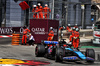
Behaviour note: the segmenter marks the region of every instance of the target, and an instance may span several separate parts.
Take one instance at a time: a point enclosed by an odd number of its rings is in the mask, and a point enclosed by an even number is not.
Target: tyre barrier
[[[21,34],[17,34],[13,33],[12,36],[12,45],[20,45],[21,43],[21,38],[22,38]]]

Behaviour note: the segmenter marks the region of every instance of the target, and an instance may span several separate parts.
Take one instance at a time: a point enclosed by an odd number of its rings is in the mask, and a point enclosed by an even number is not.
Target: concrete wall
[[[91,5],[84,5],[86,6],[85,11],[85,25],[88,26],[92,26],[91,17]]]
[[[75,7],[75,4],[68,4],[68,12],[67,23],[72,25],[73,27],[75,24],[79,24],[77,25],[82,26],[82,16],[81,12],[82,14],[81,8],[81,4],[77,4]],[[84,12],[85,10],[84,16],[84,20],[86,27],[88,25],[89,26],[93,25],[92,24],[90,20],[91,20],[91,5],[85,5],[85,9]],[[82,1],[80,0],[68,0],[68,2],[73,2],[78,3]],[[88,3],[92,2],[89,0],[88,0],[87,4]]]
[[[67,23],[72,25],[72,26],[76,24],[77,23],[79,25],[81,25],[80,20],[81,22],[81,14],[80,5],[72,4],[68,4],[68,19],[67,17],[68,21]],[[68,2],[73,2],[78,3],[80,1],[78,0],[68,0]]]
[[[21,6],[20,8],[19,4],[21,1],[16,2],[18,3],[14,2],[14,0],[7,0],[6,3],[6,27],[18,27],[23,26],[24,22],[24,11],[22,11]]]

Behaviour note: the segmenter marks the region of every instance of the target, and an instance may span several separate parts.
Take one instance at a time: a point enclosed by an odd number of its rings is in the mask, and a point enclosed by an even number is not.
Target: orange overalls
[[[48,41],[52,41],[54,36],[54,34],[53,30],[51,30],[48,35]]]
[[[43,8],[44,7],[40,6],[38,7],[39,17],[40,18],[44,19],[43,18]]]
[[[64,27],[60,27],[59,30],[62,30],[63,28]]]
[[[73,31],[72,29],[72,36],[71,34],[69,39],[71,43],[73,39],[73,35],[74,36],[76,31]]]
[[[71,32],[71,30],[72,32],[71,27],[67,26],[66,30],[69,32]]]
[[[74,48],[78,48],[79,42],[79,32],[77,31],[76,30],[73,36],[73,41],[72,41]]]
[[[45,19],[49,18],[49,12],[51,12],[51,11],[48,7],[44,7],[43,12],[44,10],[44,13]]]
[[[37,15],[38,10],[37,6],[36,8],[33,8],[32,12],[34,12],[33,17],[34,18],[38,18],[38,13]]]
[[[23,32],[22,40],[22,44],[24,44],[24,39],[25,41],[25,45],[27,41],[27,33],[31,31],[28,29],[24,29]]]

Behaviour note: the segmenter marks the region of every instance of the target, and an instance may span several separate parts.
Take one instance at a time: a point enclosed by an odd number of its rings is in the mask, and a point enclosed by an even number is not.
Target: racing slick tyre
[[[62,62],[63,60],[63,55],[64,53],[62,48],[60,47],[58,48],[56,48],[55,61],[56,62]]]
[[[95,51],[92,49],[86,49],[86,54],[85,52],[86,57],[89,57],[95,59]],[[92,63],[94,63],[94,61],[88,60],[87,61],[87,62]]]
[[[36,57],[43,56],[44,56],[45,52],[45,46],[43,45],[37,45],[35,49],[35,53]]]
[[[100,54],[98,54],[98,61],[100,61]]]

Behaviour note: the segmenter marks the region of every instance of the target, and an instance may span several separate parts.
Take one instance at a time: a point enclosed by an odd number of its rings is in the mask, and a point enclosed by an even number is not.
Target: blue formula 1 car
[[[54,58],[55,57],[56,47],[57,46],[59,42],[57,41],[42,41],[41,44],[37,45],[35,49],[35,55],[38,56],[43,56],[47,58]]]
[[[37,57],[40,56],[45,56],[46,58],[55,57],[55,61],[57,62],[68,61],[74,61],[85,60],[85,61],[93,63],[95,60],[95,53],[93,49],[86,49],[86,52],[84,53],[77,49],[75,49],[71,48],[72,44],[67,44],[64,40],[64,39],[58,42],[59,41],[42,41],[41,44],[37,45],[35,49],[35,54]]]
[[[64,40],[64,38],[62,42],[61,40],[59,43],[59,47],[56,47],[55,60],[56,62],[69,61],[77,61],[82,60],[93,63],[95,60],[95,53],[93,49],[86,49],[86,52],[84,53],[82,52],[78,49],[71,48],[72,44],[67,44]]]

